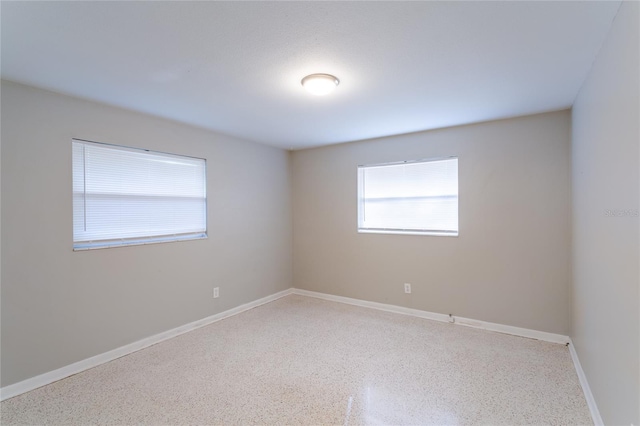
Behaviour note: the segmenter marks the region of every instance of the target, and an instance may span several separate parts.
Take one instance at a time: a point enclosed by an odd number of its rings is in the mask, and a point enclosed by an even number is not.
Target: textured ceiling
[[[571,106],[619,7],[617,2],[107,2],[1,2],[1,72],[2,78],[177,120],[246,139],[286,148],[298,148],[343,142],[567,108]],[[334,73],[342,82],[332,95],[320,98],[307,94],[300,86],[301,77],[314,72]]]

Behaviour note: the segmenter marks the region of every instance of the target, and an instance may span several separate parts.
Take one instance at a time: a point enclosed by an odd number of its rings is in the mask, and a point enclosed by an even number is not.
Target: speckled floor
[[[568,351],[565,346],[299,296],[288,296],[281,299],[3,402],[0,407],[2,425],[25,424],[85,425],[90,424],[307,424],[311,425],[332,424],[412,424],[593,424]]]

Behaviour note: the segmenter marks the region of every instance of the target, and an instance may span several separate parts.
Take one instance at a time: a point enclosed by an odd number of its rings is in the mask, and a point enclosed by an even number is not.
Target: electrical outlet
[[[405,283],[404,286],[404,292],[407,293],[411,293],[411,284],[409,283]]]
[[[213,290],[213,298],[218,298],[219,296],[219,287],[215,287]]]

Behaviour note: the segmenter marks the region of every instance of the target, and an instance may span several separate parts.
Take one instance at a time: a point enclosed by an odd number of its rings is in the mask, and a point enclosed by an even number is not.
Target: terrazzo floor
[[[572,425],[593,424],[567,348],[560,345],[295,295],[291,295],[3,402],[0,406],[0,420],[3,425],[176,424],[307,424],[377,425],[532,424]]]

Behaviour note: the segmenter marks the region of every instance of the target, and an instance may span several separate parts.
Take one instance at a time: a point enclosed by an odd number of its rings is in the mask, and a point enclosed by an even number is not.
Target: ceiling
[[[184,122],[249,140],[290,149],[351,141],[567,108],[571,106],[610,27],[620,2],[181,2],[1,2],[1,78]],[[326,97],[312,97],[299,84],[303,76],[317,72],[335,74],[341,82],[335,93]]]

